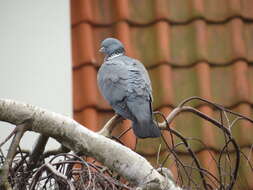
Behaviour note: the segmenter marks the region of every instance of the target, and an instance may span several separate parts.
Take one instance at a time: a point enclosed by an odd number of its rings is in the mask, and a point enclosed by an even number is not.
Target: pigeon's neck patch
[[[122,53],[114,53],[107,57],[106,56],[106,60],[110,60],[117,57],[124,55],[123,51]]]

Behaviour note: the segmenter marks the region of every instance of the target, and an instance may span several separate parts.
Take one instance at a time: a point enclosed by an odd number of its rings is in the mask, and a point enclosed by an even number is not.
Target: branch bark
[[[118,115],[114,115],[104,126],[104,127],[97,133],[106,137],[111,137],[111,133],[112,131],[117,125],[118,124],[123,121],[123,117],[122,117]]]
[[[15,130],[15,134],[9,149],[7,155],[6,159],[2,168],[1,167],[0,184],[0,189],[9,190],[11,190],[12,189],[8,181],[9,171],[11,165],[17,150],[17,148],[23,135],[26,130],[26,126],[25,123],[23,123],[21,124],[16,126]]]
[[[11,100],[0,99],[0,120],[8,122],[17,125],[29,119],[29,130],[54,138],[64,146],[78,153],[93,157],[95,158],[109,168],[120,174],[132,183],[138,186],[142,189],[157,189],[180,190],[181,188],[175,186],[174,182],[168,178],[166,178],[153,168],[149,162],[144,158],[130,149],[104,136],[89,130],[75,121],[65,116],[30,105],[21,103]]]

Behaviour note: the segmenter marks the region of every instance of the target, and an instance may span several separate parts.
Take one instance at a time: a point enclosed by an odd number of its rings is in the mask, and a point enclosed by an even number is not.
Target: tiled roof
[[[105,38],[111,36],[118,38],[125,44],[127,55],[139,59],[147,67],[152,81],[154,100],[154,108],[168,113],[183,100],[192,96],[200,96],[251,117],[253,109],[253,0],[140,0],[136,1],[120,0],[71,0],[73,63],[74,116],[78,121],[94,130],[99,130],[104,123],[113,115],[111,108],[99,93],[96,83],[96,75],[103,58],[98,51],[100,42]],[[204,127],[208,124],[191,116],[184,116],[188,119],[186,128],[185,121],[179,120],[175,123],[175,128],[189,136],[201,137],[207,144],[218,146],[217,131]],[[240,143],[252,143],[253,132],[252,128],[248,127],[248,123],[242,123],[242,127],[234,133],[238,138]],[[218,115],[212,107],[196,101],[191,105],[210,115]],[[142,141],[139,141],[139,152],[152,152],[152,145],[150,150],[143,149]],[[130,134],[127,138],[131,146],[135,142]],[[157,148],[155,142],[153,148]]]

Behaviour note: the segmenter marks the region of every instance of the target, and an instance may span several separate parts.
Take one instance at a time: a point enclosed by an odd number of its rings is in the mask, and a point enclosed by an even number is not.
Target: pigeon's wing
[[[147,71],[143,64],[139,61],[135,59],[132,60],[135,62],[136,66],[137,67],[141,74],[141,78],[143,78],[145,86],[145,92],[143,93],[145,93],[151,98],[151,102],[153,100],[152,93],[152,88],[150,79]]]
[[[103,64],[100,68],[98,72],[98,79],[97,77],[99,87],[104,97],[112,104],[118,101],[119,101],[123,100],[127,93],[127,77],[128,79],[127,73],[127,69],[122,61],[108,61]]]
[[[124,63],[123,61],[117,60],[113,60],[111,61],[107,61],[103,63],[98,72],[98,78],[97,76],[98,84],[99,88],[102,94],[105,98],[110,104],[112,106],[116,113],[121,115],[126,118],[131,119],[132,119],[131,114],[128,109],[125,102],[127,97],[128,91],[128,71],[127,67]]]
[[[153,120],[152,107],[152,91],[151,82],[147,71],[142,63],[137,60],[129,58],[131,59],[127,59],[127,65],[130,65],[128,71],[128,77],[129,75],[128,81],[129,87],[128,85],[128,90],[130,90],[129,96],[126,103],[130,113],[134,116],[133,125],[133,129],[136,136],[140,138],[154,137],[158,137],[161,135],[160,131],[156,126]]]
[[[135,96],[140,96],[149,101],[152,102],[152,91],[151,82],[148,73],[143,64],[139,61],[135,59],[131,59],[132,64],[131,65],[128,72],[129,72],[129,80],[130,86],[129,84],[129,89],[133,94]]]

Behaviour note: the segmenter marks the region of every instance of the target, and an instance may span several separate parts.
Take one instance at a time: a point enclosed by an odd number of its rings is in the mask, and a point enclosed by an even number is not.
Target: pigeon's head
[[[118,40],[114,38],[106,38],[106,39],[102,41],[100,50],[99,51],[105,54],[107,55],[105,56],[110,56],[114,54],[121,54],[125,52],[123,44]]]

